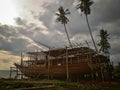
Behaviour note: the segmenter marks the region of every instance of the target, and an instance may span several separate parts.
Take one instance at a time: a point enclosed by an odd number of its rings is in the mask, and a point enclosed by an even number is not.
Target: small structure
[[[51,79],[55,78],[62,79],[68,79],[77,81],[83,79],[102,79],[100,78],[108,79],[104,77],[110,77],[109,75],[109,71],[110,61],[106,56],[97,54],[96,53],[93,49],[86,47],[71,47],[69,48],[62,48],[54,49],[46,51],[36,52],[28,52],[28,59],[29,60],[25,61],[21,58],[21,65],[15,63],[14,65],[26,76],[32,78],[46,78]]]

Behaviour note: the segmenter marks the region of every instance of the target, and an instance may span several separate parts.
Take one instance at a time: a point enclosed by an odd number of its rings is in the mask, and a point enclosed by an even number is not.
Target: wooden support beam
[[[50,79],[50,47],[49,49],[48,60],[48,79]]]

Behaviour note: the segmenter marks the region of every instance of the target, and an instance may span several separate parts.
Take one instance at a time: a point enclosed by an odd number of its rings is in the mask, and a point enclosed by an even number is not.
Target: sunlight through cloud
[[[16,24],[14,22],[14,18],[19,16],[14,3],[13,0],[0,0],[0,22],[3,24],[7,24],[12,25]]]

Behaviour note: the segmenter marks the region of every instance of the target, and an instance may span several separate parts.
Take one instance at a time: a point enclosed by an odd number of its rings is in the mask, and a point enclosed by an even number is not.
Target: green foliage
[[[55,14],[58,16],[56,20],[57,22],[61,22],[63,24],[67,24],[69,21],[69,19],[65,16],[71,13],[70,12],[69,9],[64,10],[64,9],[61,5],[58,9],[58,13]]]
[[[107,31],[108,30],[101,29],[100,31],[100,35],[99,35],[101,39],[99,43],[98,42],[98,46],[100,46],[99,52],[103,52],[105,54],[109,54],[110,45],[108,41],[109,37],[109,35]]]
[[[61,5],[58,9],[58,13],[55,14],[58,16],[56,20],[57,22],[61,22],[62,25],[63,23],[67,37],[68,41],[70,45],[71,46],[72,46],[68,33],[66,27],[66,25],[69,21],[69,19],[65,16],[71,13],[70,12],[69,9],[65,9],[64,11],[64,9]]]
[[[58,86],[56,90],[69,90],[69,89],[62,87],[59,86],[59,88]]]
[[[79,3],[76,8],[81,10],[82,13],[83,11],[85,15],[89,15],[91,12],[91,8],[90,7],[93,3],[93,1],[91,0],[79,0]]]
[[[120,83],[116,82],[112,82],[110,83],[106,82],[92,83],[93,82],[86,83],[82,83],[70,82],[55,80],[46,80],[48,79],[44,80],[36,81],[32,80],[34,81],[30,80],[0,80],[0,90],[24,90],[22,89],[27,90],[40,90],[38,89],[32,89],[32,87],[39,87],[43,90],[119,90],[120,86]],[[54,87],[51,87],[52,86]]]

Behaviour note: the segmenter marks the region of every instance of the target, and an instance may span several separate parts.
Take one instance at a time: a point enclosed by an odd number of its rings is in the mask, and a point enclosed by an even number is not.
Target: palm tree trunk
[[[85,15],[86,17],[86,19],[88,27],[90,34],[92,40],[97,54],[98,54],[98,50],[95,43],[91,30],[88,19],[87,15]],[[98,59],[99,63],[99,65],[102,78],[103,81],[104,79],[104,78],[101,66],[100,65],[100,59],[98,57],[99,61]]]
[[[98,50],[95,43],[91,30],[88,19],[87,15],[85,15],[86,17],[86,19],[88,27],[90,34],[92,40],[96,51],[98,54]]]
[[[68,50],[66,46],[66,69],[67,81],[69,80],[69,75],[68,62]]]
[[[64,26],[67,37],[68,41],[70,45],[71,48],[72,46],[68,33],[66,28],[66,24],[64,22]]]

